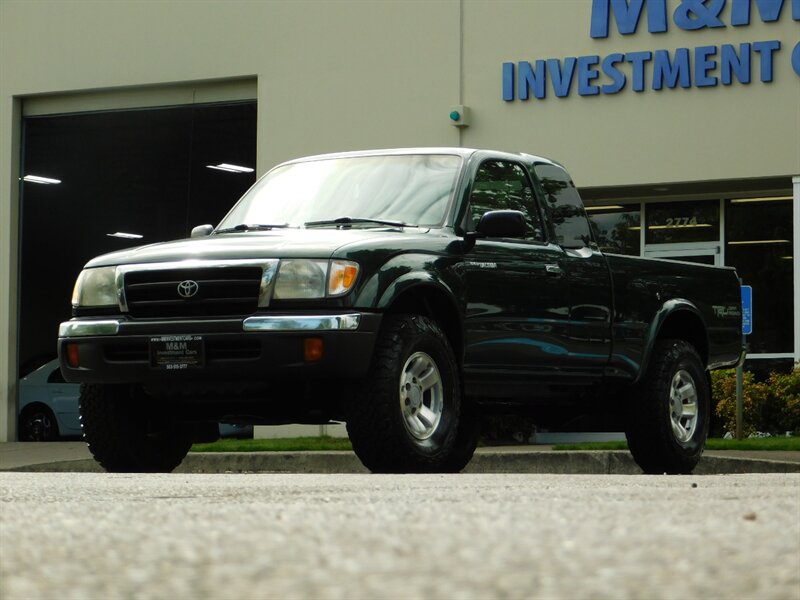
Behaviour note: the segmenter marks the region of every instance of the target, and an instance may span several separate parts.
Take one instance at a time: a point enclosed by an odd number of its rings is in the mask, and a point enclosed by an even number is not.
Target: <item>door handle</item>
[[[554,277],[559,277],[563,275],[563,271],[559,265],[555,264],[546,264],[545,269],[547,274]]]

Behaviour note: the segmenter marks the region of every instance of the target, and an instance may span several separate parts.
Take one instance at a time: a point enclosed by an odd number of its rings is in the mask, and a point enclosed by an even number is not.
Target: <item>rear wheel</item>
[[[378,342],[369,375],[347,404],[347,429],[355,452],[364,465],[373,472],[459,472],[470,461],[477,439],[474,411],[466,411],[462,402],[458,368],[451,346],[441,328],[429,318],[417,315],[387,316]]]
[[[54,414],[49,408],[43,405],[32,405],[25,408],[20,415],[19,420],[19,441],[55,441],[59,439],[59,428]]]
[[[656,344],[650,366],[643,380],[636,388],[629,401],[628,424],[626,432],[629,447],[634,458],[645,473],[687,474],[692,472],[701,457],[708,432],[710,407],[710,389],[702,361],[692,345],[682,340],[659,340]]]
[[[80,405],[80,416],[83,435],[94,458],[109,472],[170,472],[182,462],[192,444],[191,430],[171,419],[159,416],[143,394],[137,393],[133,387],[93,384],[83,384],[81,388]]]

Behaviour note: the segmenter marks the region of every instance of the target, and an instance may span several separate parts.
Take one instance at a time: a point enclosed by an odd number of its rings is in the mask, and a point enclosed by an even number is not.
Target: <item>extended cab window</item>
[[[527,175],[521,167],[513,163],[501,161],[487,161],[481,165],[474,180],[468,212],[467,231],[474,231],[482,215],[491,210],[516,210],[523,213],[527,225],[525,239],[540,241],[544,241],[544,231],[541,219],[536,207],[531,184]]]
[[[545,198],[545,208],[553,225],[556,243],[566,247],[578,247],[589,246],[592,239],[588,220],[586,216],[582,201],[570,177],[565,170],[554,164],[535,164],[534,170],[542,185]]]

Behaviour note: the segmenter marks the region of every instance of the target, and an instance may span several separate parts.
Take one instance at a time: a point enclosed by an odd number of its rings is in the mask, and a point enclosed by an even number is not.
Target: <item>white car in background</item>
[[[18,437],[19,441],[53,441],[63,438],[78,437],[82,435],[79,418],[78,407],[80,384],[65,383],[60,371],[58,360],[54,359],[30,373],[19,381],[19,406]]]
[[[18,437],[19,441],[56,441],[61,439],[78,438],[82,437],[79,415],[80,384],[66,383],[61,374],[58,361],[54,359],[35,370],[20,380],[19,384]],[[220,423],[220,437],[252,437],[253,425],[237,425]]]

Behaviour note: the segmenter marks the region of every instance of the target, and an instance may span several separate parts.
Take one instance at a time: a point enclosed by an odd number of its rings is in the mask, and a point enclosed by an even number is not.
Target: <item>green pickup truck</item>
[[[742,359],[740,287],[734,269],[602,253],[597,248],[579,194],[564,167],[541,156],[459,148],[428,148],[355,152],[302,158],[281,164],[259,179],[217,226],[197,226],[188,239],[119,251],[90,260],[78,278],[72,300],[73,318],[60,326],[58,349],[65,380],[82,383],[80,406],[83,434],[96,460],[108,471],[171,471],[182,461],[193,442],[215,439],[218,422],[265,424],[346,422],[353,449],[372,472],[459,472],[471,460],[485,415],[523,415],[550,429],[590,414],[625,430],[634,459],[648,473],[689,473],[702,455],[710,417],[710,370],[735,366]]]

